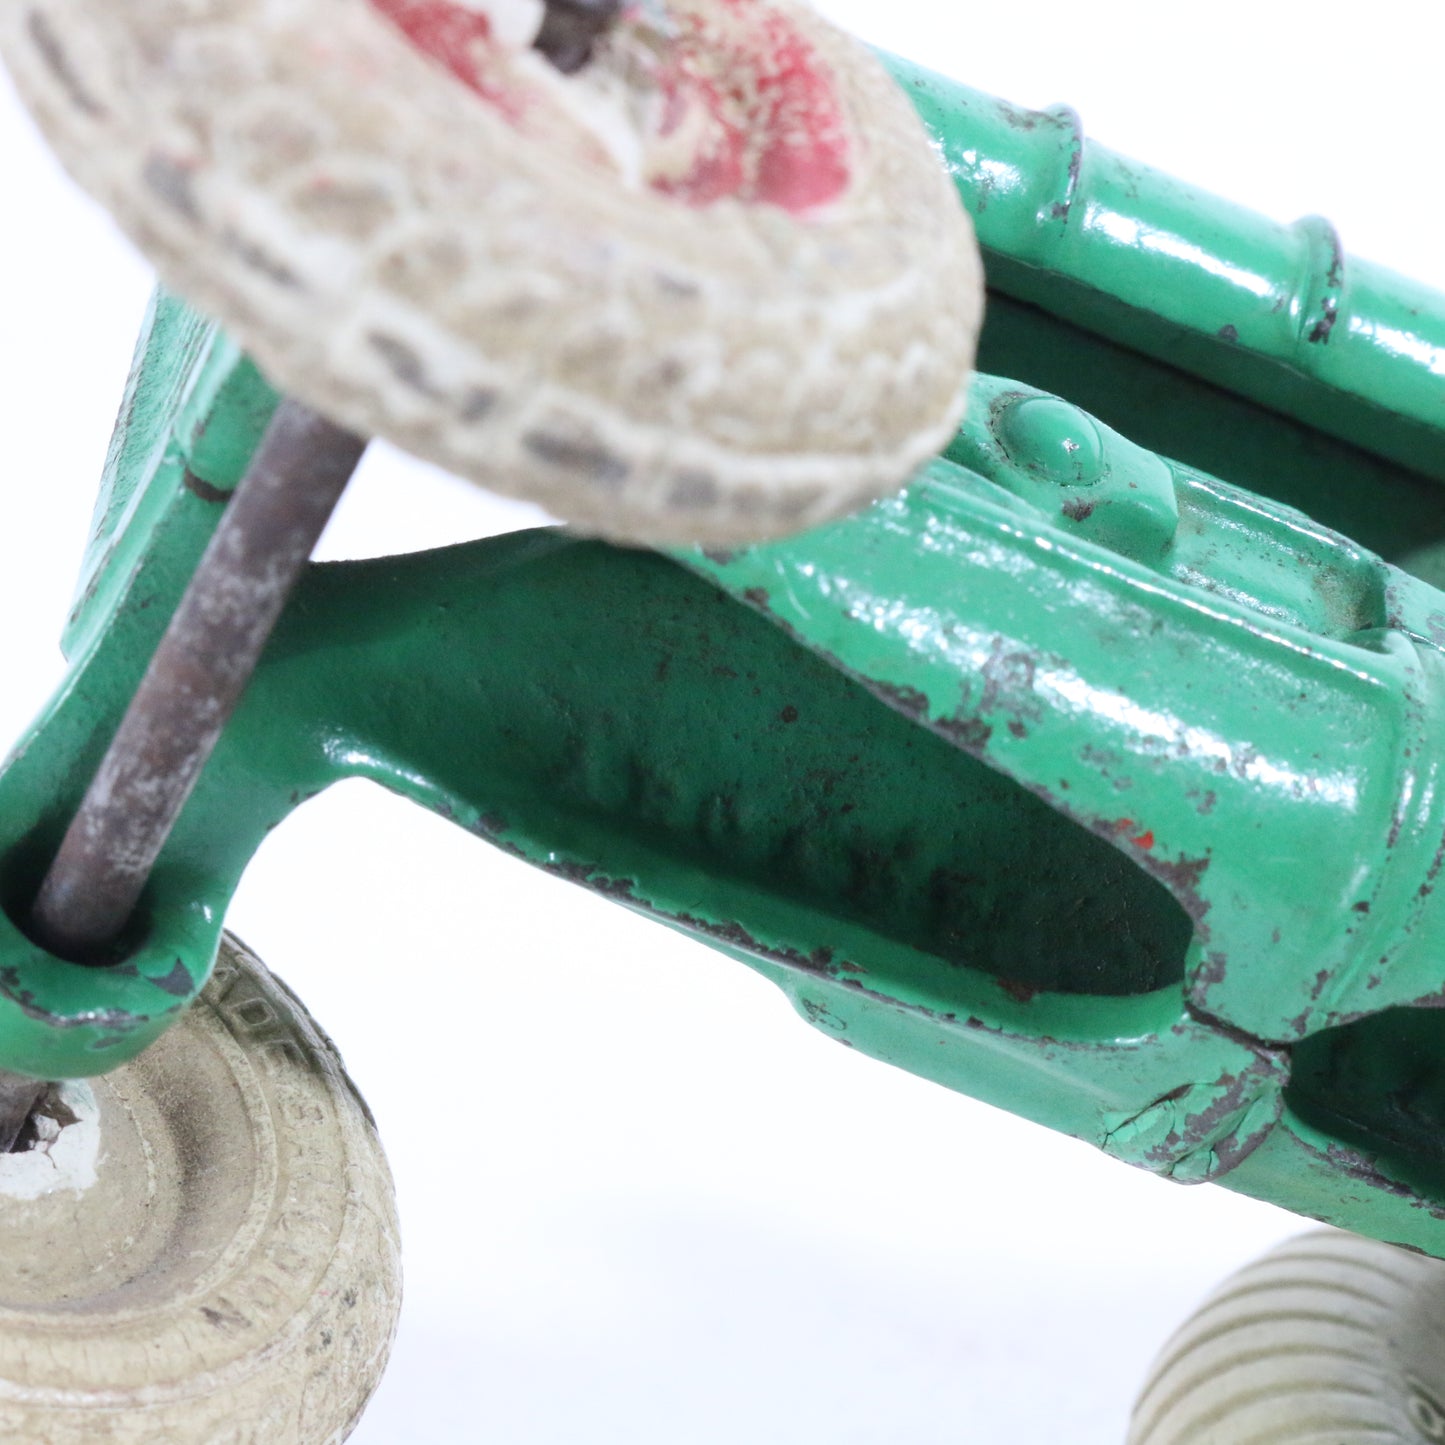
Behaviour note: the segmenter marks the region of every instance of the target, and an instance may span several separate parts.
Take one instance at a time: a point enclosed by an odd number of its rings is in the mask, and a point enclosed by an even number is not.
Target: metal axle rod
[[[130,919],[158,855],[252,673],[280,613],[367,444],[293,399],[284,399],[231,500],[68,830],[35,902],[30,925],[38,943],[64,958],[101,964]]]
[[[292,397],[283,400],[246,475],[237,488],[41,885],[31,914],[31,933],[49,951],[80,962],[104,963],[133,913],[163,845],[253,671],[282,608],[365,448],[366,440],[328,421]],[[564,73],[581,68],[620,10],[620,0],[548,0],[537,48]],[[0,1141],[6,1133],[5,1102],[9,1094],[0,1080]]]

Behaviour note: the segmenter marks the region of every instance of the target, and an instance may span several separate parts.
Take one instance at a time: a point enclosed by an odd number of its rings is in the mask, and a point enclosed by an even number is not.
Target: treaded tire
[[[1134,1407],[1127,1445],[1428,1445],[1445,1440],[1445,1263],[1347,1233],[1316,1231],[1286,1243],[1235,1275],[1208,1299],[1163,1348]]]
[[[371,1119],[330,1042],[291,994],[239,943],[226,938],[211,982],[186,1017],[138,1059],[99,1079],[63,1084],[51,1094],[63,1125],[28,1153],[0,1156],[0,1440],[44,1445],[330,1445],[349,1434],[386,1363],[399,1307],[399,1259],[392,1183]]]
[[[658,25],[631,5],[584,73],[563,78],[533,52],[475,38],[429,49],[413,38],[478,16],[473,0],[44,0],[0,0],[0,55],[51,143],[75,178],[103,203],[176,291],[219,320],[278,386],[360,433],[380,435],[491,489],[542,503],[560,517],[614,539],[646,542],[747,542],[812,527],[894,490],[950,440],[961,413],[983,305],[981,265],[969,218],[912,105],[873,55],[795,0],[668,0]],[[759,175],[714,197],[702,181],[728,169],[734,142]],[[818,196],[773,194],[761,177],[832,177],[839,183]]]

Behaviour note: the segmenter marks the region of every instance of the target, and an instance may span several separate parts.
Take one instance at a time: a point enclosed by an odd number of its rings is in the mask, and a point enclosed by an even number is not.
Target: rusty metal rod
[[[367,444],[293,399],[284,399],[237,488],[188,586],[44,880],[33,909],[30,927],[38,942],[57,955],[78,961],[102,962],[134,911],[158,854],[245,687],[285,603]]]

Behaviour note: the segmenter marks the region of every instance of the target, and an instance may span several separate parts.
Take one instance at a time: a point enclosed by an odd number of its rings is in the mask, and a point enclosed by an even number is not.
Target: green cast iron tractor
[[[1344,253],[1326,221],[1275,226],[1086,142],[1071,111],[1023,112],[906,62],[885,61],[927,127],[978,233],[988,304],[963,426],[906,487],[853,514],[765,543],[627,548],[555,528],[517,533],[425,554],[309,567],[300,577],[245,689],[143,875],[138,901],[102,953],[58,946],[31,908],[232,496],[273,445],[285,399],[230,335],[163,288],[145,320],[65,641],[69,675],[0,774],[0,1061],[19,1106],[0,1232],[12,1225],[0,1322],[0,1419],[15,1439],[332,1440],[353,1422],[380,1371],[396,1316],[395,1221],[374,1132],[323,1034],[222,928],[228,902],[260,840],[294,809],[342,778],[371,778],[525,860],[707,943],[776,983],[806,1020],[856,1049],[1059,1130],[1168,1179],[1216,1183],[1338,1227],[1269,1257],[1183,1329],[1135,1411],[1131,1445],[1329,1445],[1445,1438],[1445,967],[1445,808],[1436,713],[1445,710],[1444,301]],[[19,1266],[79,1218],[111,1221],[85,1265]],[[165,1352],[189,1362],[162,1386],[135,1383]],[[27,1152],[64,1176],[44,1191],[26,1182]]]

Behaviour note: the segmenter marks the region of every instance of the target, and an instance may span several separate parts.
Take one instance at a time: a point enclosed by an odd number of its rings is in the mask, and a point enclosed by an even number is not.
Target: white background
[[[1220,1276],[1296,1228],[1297,1220],[1214,1189],[1183,1190],[833,1046],[744,968],[527,868],[377,790],[354,784],[310,804],[261,851],[232,913],[231,925],[295,986],[339,1044],[377,1113],[395,1170],[406,1242],[407,1300],[392,1367],[355,1439],[358,1444],[726,1442],[1118,1445],[1140,1372],[1171,1327]],[[1437,49],[1420,6],[1387,0],[1341,13],[1296,2],[1030,4],[969,11],[912,0],[832,0],[824,8],[867,37],[1025,106],[1074,103],[1093,138],[1285,220],[1320,211],[1340,223],[1349,249],[1442,285]],[[18,733],[59,674],[56,643],[149,275],[111,227],[59,174],[6,88],[0,94],[0,746]],[[332,556],[410,550],[535,520],[377,447],[323,545]],[[435,995],[435,1018],[392,1005],[403,977],[408,997]]]

